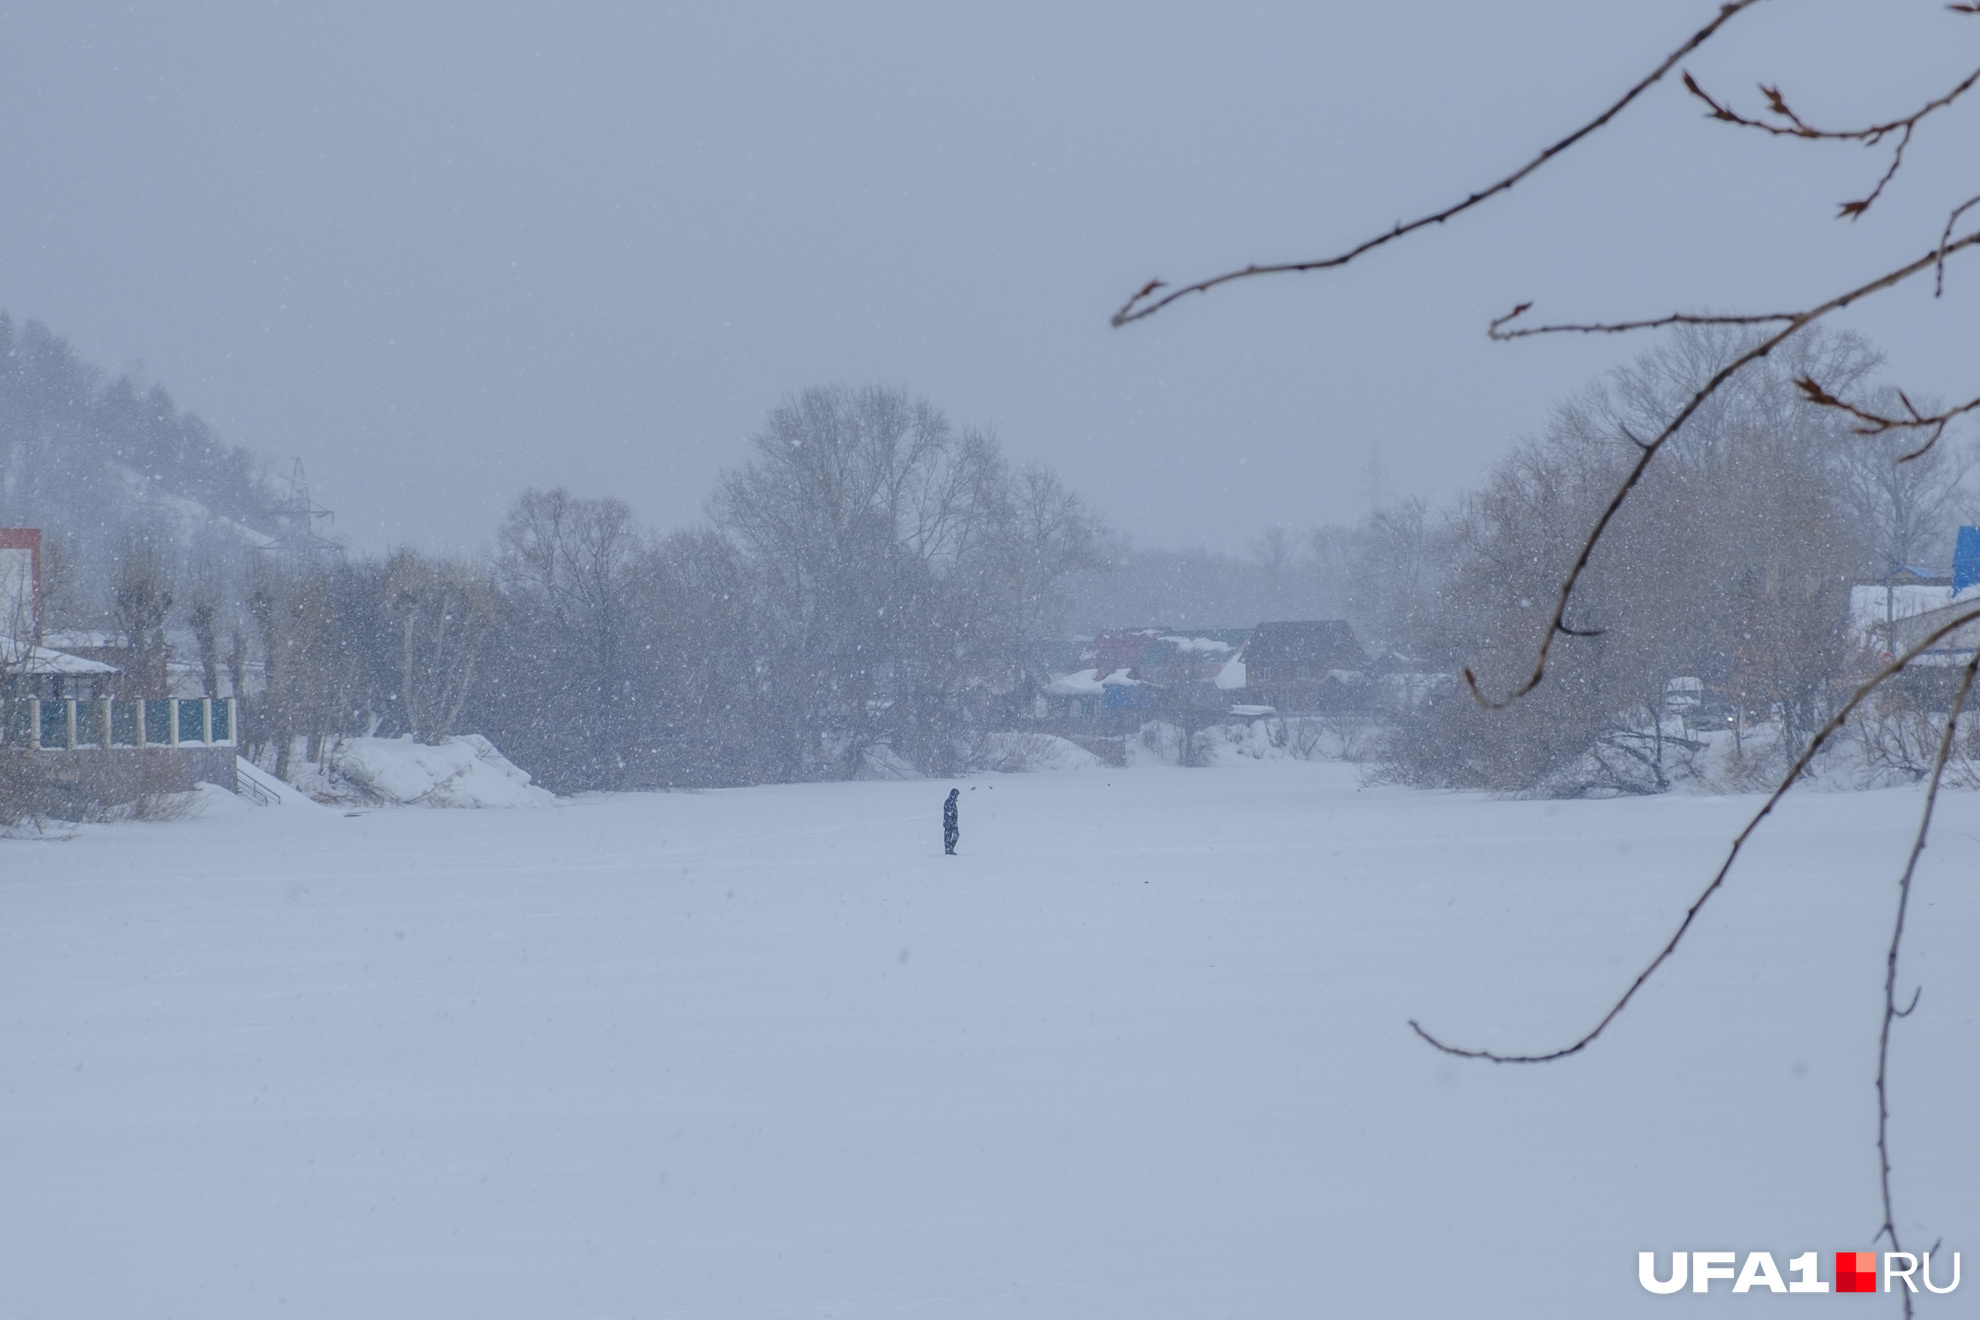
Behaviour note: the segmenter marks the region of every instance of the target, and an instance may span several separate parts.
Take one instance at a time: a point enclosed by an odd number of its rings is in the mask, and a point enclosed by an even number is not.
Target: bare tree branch
[[[1896,985],[1900,949],[1916,866],[1927,843],[1937,797],[1955,742],[1957,725],[1980,667],[1980,649],[1976,649],[1964,668],[1950,708],[1933,767],[1920,822],[1907,863],[1899,881],[1899,901],[1888,951],[1876,1083],[1878,1102],[1878,1146],[1880,1158],[1880,1180],[1884,1217],[1876,1237],[1888,1236],[1893,1251],[1902,1251],[1895,1225],[1890,1183],[1891,1167],[1888,1143],[1888,1063],[1892,1022],[1908,1015],[1917,1007],[1919,995],[1916,991],[1906,1009],[1897,1008]],[[1905,1293],[1905,1315],[1912,1315],[1909,1290]]]
[[[1951,254],[1980,244],[1980,231],[1975,231],[1926,254],[1921,258],[1794,316],[1786,325],[1728,363],[1695,393],[1653,439],[1640,443],[1637,458],[1584,541],[1574,563],[1561,584],[1555,606],[1529,675],[1501,700],[1485,697],[1470,667],[1463,670],[1464,681],[1474,698],[1488,708],[1499,709],[1536,688],[1543,679],[1556,637],[1575,634],[1563,624],[1569,600],[1603,535],[1662,447],[1718,389],[1745,367],[1764,357],[1802,328],[1867,296],[1894,287]]]
[[[1922,456],[1935,446],[1952,420],[1964,414],[1980,408],[1980,396],[1962,405],[1931,414],[1922,414],[1901,390],[1897,394],[1908,414],[1903,417],[1891,417],[1847,402],[1833,395],[1811,377],[1801,376],[1794,382],[1810,403],[1844,412],[1865,424],[1852,429],[1855,434],[1871,436],[1898,430],[1927,429],[1931,434],[1922,446],[1900,457],[1899,462],[1908,462]]]
[[[1980,205],[1980,195],[1976,195],[1956,207],[1950,214],[1942,234],[1936,271],[1934,298],[1942,296],[1944,281],[1944,256],[1954,228],[1961,215],[1975,205]],[[1976,12],[1980,12],[1980,6],[1976,6]]]
[[[1328,258],[1298,262],[1246,266],[1173,290],[1149,301],[1158,291],[1168,287],[1163,280],[1151,280],[1126,301],[1110,320],[1115,328],[1148,317],[1185,295],[1204,292],[1232,281],[1262,275],[1294,273],[1342,267],[1363,254],[1423,228],[1442,223],[1511,188],[1552,159],[1601,128],[1669,72],[1684,57],[1700,47],[1736,15],[1760,0],[1733,0],[1720,6],[1719,13],[1602,113],[1548,147],[1521,168],[1450,206],[1395,227]]]
[[[1590,1031],[1565,1047],[1541,1054],[1509,1055],[1481,1049],[1468,1049],[1444,1043],[1411,1018],[1408,1024],[1423,1040],[1440,1051],[1461,1057],[1485,1059],[1497,1063],[1546,1063],[1576,1054],[1594,1042],[1629,1003],[1635,994],[1675,951],[1702,908],[1723,885],[1744,844],[1806,770],[1817,753],[1867,697],[1944,638],[1980,619],[1980,606],[1975,606],[1938,628],[1859,687],[1813,737],[1764,804],[1735,838],[1724,862],[1688,910],[1669,942],[1645,967]],[[1925,825],[1929,825],[1932,797],[1928,799]],[[1934,794],[1940,772],[1934,771]]]
[[[1565,333],[1604,334],[1621,333],[1679,325],[1760,325],[1794,320],[1798,313],[1745,314],[1716,315],[1675,313],[1663,317],[1634,321],[1594,323],[1570,323],[1521,328],[1508,331],[1502,328],[1529,310],[1533,304],[1527,301],[1489,322],[1488,337],[1501,342],[1529,337]]]
[[[1778,87],[1761,84],[1760,90],[1768,103],[1767,112],[1781,122],[1773,122],[1743,116],[1705,92],[1687,70],[1681,77],[1686,88],[1710,108],[1711,117],[1738,126],[1756,129],[1775,136],[1828,141],[1856,141],[1873,147],[1895,133],[1899,137],[1889,165],[1867,197],[1841,204],[1838,217],[1857,218],[1870,208],[1901,167],[1905,151],[1920,120],[1952,104],[1980,81],[1980,69],[1975,70],[1948,92],[1905,117],[1850,130],[1824,130],[1811,125],[1789,106]],[[1957,6],[1948,6],[1958,12],[1970,12]]]

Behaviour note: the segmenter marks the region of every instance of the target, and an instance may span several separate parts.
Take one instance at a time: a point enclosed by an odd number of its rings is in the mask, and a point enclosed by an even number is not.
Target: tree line
[[[934,774],[968,765],[984,730],[1007,725],[1045,679],[1039,646],[1058,632],[1065,579],[1100,562],[1101,520],[1048,470],[1010,465],[990,435],[957,426],[931,404],[890,388],[814,388],[782,401],[751,440],[748,461],[721,476],[704,526],[662,535],[642,527],[622,500],[530,489],[513,502],[485,556],[432,556],[408,547],[374,558],[299,541],[283,552],[196,557],[176,571],[157,544],[127,544],[114,582],[112,611],[127,637],[157,637],[178,593],[209,687],[243,693],[242,728],[251,752],[286,776],[293,756],[318,757],[323,737],[406,734],[435,743],[460,730],[480,732],[555,791],[756,783],[854,775],[877,754]]]
[[[1976,462],[1971,436],[1951,435],[1915,458],[1916,438],[1903,433],[1864,435],[1845,415],[1810,402],[1797,379],[1826,380],[1896,411],[1895,392],[1874,382],[1881,357],[1858,335],[1816,330],[1795,337],[1717,392],[1669,445],[1591,556],[1545,683],[1507,709],[1486,709],[1455,679],[1469,669],[1485,692],[1508,690],[1530,664],[1562,579],[1646,437],[1751,341],[1751,336],[1726,328],[1690,327],[1558,406],[1544,430],[1492,465],[1481,484],[1442,508],[1406,499],[1352,524],[1324,524],[1297,538],[1276,530],[1253,542],[1248,562],[1232,556],[1127,556],[1127,572],[1179,604],[1217,581],[1349,619],[1379,665],[1449,678],[1430,700],[1391,706],[1372,755],[1378,775],[1406,784],[1562,795],[1662,791],[1707,748],[1698,730],[1665,719],[1667,684],[1697,678],[1736,751],[1722,770],[1728,786],[1759,786],[1781,771],[1873,665],[1850,625],[1850,589],[1907,569],[1949,574],[1955,528],[1980,514],[1968,477]],[[1881,694],[1850,727],[1859,750],[1901,779],[1924,774],[1946,694],[1924,674]],[[1151,566],[1180,567],[1167,584]]]
[[[986,731],[1020,724],[1071,631],[1144,624],[1241,628],[1267,618],[1348,618],[1377,667],[1508,683],[1544,626],[1553,588],[1642,436],[1744,346],[1738,331],[1694,327],[1560,405],[1544,431],[1492,466],[1482,484],[1441,509],[1417,499],[1389,503],[1356,522],[1264,530],[1242,554],[1133,548],[1047,470],[1011,466],[994,440],[900,390],[820,388],[787,397],[750,439],[747,461],[719,478],[702,526],[664,534],[642,527],[623,501],[535,489],[517,498],[481,556],[353,555],[285,524],[272,480],[162,393],[94,374],[47,331],[0,320],[0,425],[7,506],[49,522],[50,619],[109,628],[125,640],[133,688],[162,691],[168,659],[197,667],[204,690],[243,693],[242,734],[278,773],[336,736],[481,733],[558,791],[780,781],[856,774],[878,754],[931,774],[969,765]],[[1878,355],[1859,337],[1801,334],[1718,393],[1672,445],[1592,559],[1549,681],[1508,711],[1486,711],[1457,689],[1391,706],[1373,743],[1378,774],[1409,784],[1555,793],[1659,791],[1701,746],[1661,717],[1669,680],[1695,677],[1721,699],[1755,782],[1792,755],[1862,667],[1847,621],[1849,588],[1909,565],[1944,570],[1954,526],[1973,517],[1971,446],[1955,436],[1907,463],[1903,436],[1864,436],[1794,386],[1804,376],[1873,395]],[[1931,741],[1930,694],[1915,683],[1881,696],[1865,745],[1907,773]],[[189,522],[152,490],[140,502],[115,503],[125,457],[174,475],[137,484],[208,497],[232,513]],[[75,526],[62,512],[100,495],[121,515]]]

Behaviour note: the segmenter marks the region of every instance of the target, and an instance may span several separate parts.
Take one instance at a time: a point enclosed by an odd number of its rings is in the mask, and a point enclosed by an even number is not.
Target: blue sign
[[[1958,529],[1954,558],[1953,574],[1955,594],[1980,581],[1980,526],[1964,526]]]

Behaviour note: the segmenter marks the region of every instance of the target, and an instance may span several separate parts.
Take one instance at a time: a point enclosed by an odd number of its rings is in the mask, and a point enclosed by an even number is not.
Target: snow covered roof
[[[1851,625],[1859,644],[1869,646],[1886,640],[1885,634],[1893,624],[1941,609],[1953,602],[1954,592],[1950,584],[1860,584],[1851,588],[1849,606]]]
[[[1129,668],[1139,662],[1152,645],[1168,631],[1163,628],[1150,627],[1106,630],[1089,639],[1081,650],[1078,661],[1108,672]]]
[[[0,636],[0,663],[13,670],[35,676],[61,675],[67,676],[111,675],[120,672],[116,667],[97,661],[82,658],[49,648],[29,644]]]
[[[1102,678],[1096,668],[1088,668],[1055,679],[1044,687],[1043,692],[1049,696],[1101,695],[1107,687],[1140,686],[1139,682],[1131,677],[1126,668],[1115,669]]]
[[[1193,630],[1169,632],[1158,637],[1135,662],[1133,671],[1138,677],[1170,684],[1217,679],[1221,667],[1227,667],[1245,642],[1249,630]]]
[[[1231,643],[1212,636],[1196,636],[1172,634],[1159,637],[1158,641],[1174,646],[1178,651],[1222,655],[1228,655],[1234,648]]]
[[[1964,666],[1972,658],[1973,648],[1961,650],[1941,648],[1918,655],[1911,663],[1917,667],[1949,667]]]
[[[43,637],[44,644],[52,648],[64,650],[89,649],[119,649],[123,647],[123,634],[112,631],[73,630],[44,632]]]
[[[1044,686],[1043,691],[1047,696],[1069,696],[1098,694],[1103,690],[1098,678],[1097,669],[1087,668],[1055,679]]]
[[[1956,593],[1951,585],[1868,584],[1851,587],[1850,622],[1857,645],[1881,655],[1892,655],[1915,646],[1937,628],[1955,621],[1968,605],[1980,600],[1980,584]],[[1963,663],[1973,646],[1980,642],[1980,624],[1969,624],[1943,639],[1935,649],[1959,659],[1934,663]]]

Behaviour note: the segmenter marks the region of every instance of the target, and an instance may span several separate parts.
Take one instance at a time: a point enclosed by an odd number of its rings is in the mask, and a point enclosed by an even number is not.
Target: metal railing
[[[260,806],[280,806],[281,800],[260,782],[257,775],[243,771],[236,774],[236,790]]]

